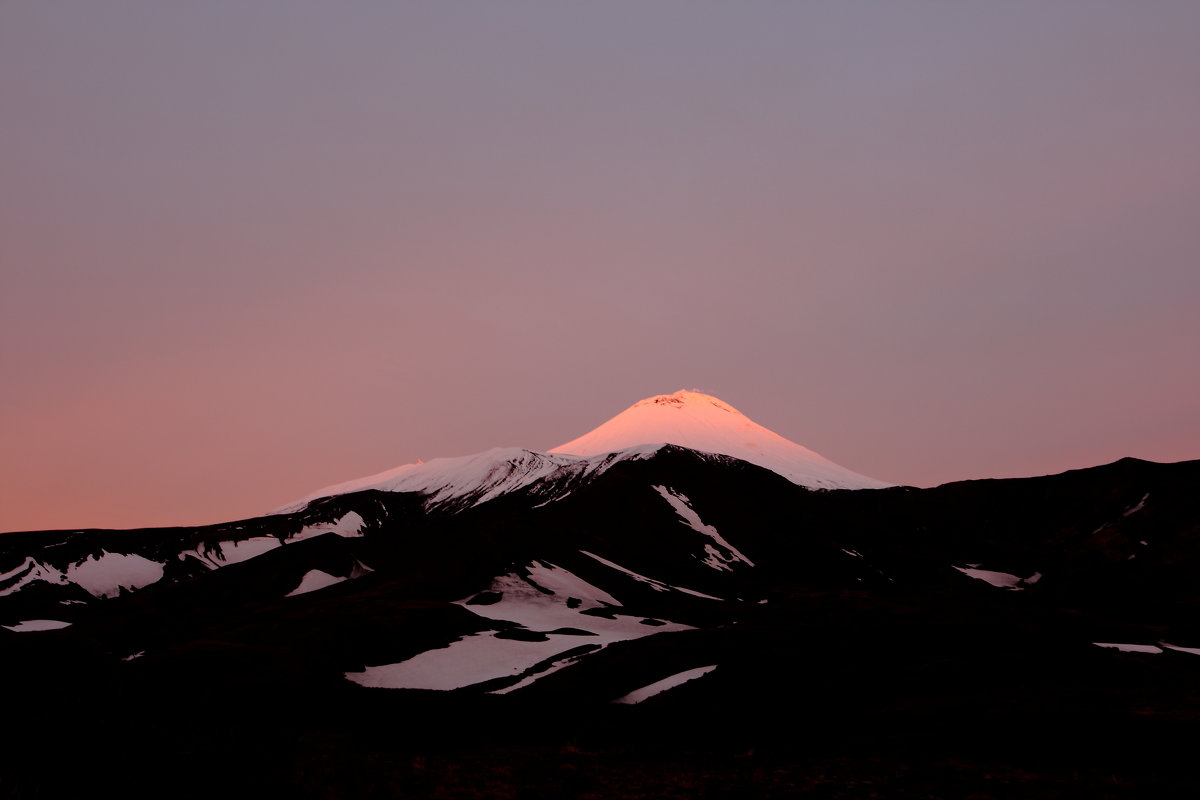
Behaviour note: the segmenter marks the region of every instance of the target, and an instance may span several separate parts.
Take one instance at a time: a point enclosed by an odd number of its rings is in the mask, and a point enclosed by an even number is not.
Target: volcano
[[[967,777],[951,792],[906,791],[915,796],[988,796],[985,775],[1006,774],[1022,784],[1004,796],[1060,797],[1027,785],[1030,765],[1090,782],[1083,794],[1107,798],[1116,771],[1132,782],[1147,763],[1164,782],[1135,784],[1128,797],[1197,795],[1189,746],[1200,733],[1200,461],[1160,464],[1132,459],[1051,476],[952,483],[930,489],[890,486],[850,471],[748,419],[727,402],[697,391],[682,391],[641,400],[587,434],[544,453],[512,447],[409,465],[323,489],[268,515],[202,527],[14,532],[0,535],[0,660],[6,675],[5,717],[21,735],[0,756],[0,797],[93,794],[98,777],[119,775],[121,795],[208,797],[229,791],[229,771],[200,765],[242,764],[257,775],[256,794],[297,796],[704,796],[704,780],[738,788],[715,796],[784,796],[842,769],[891,770],[909,782],[914,754],[940,753]],[[647,772],[665,759],[690,776],[678,792],[644,795]],[[447,790],[482,764],[494,765],[495,794]],[[344,780],[368,782],[349,793],[335,791]]]
[[[315,499],[371,489],[393,492],[419,492],[427,495],[431,505],[456,505],[475,504],[541,481],[563,484],[567,479],[601,472],[617,461],[644,457],[667,445],[734,458],[769,469],[798,485],[812,489],[879,489],[891,485],[852,471],[750,420],[734,407],[716,397],[693,390],[681,390],[674,393],[645,398],[588,433],[544,453],[518,448],[495,448],[478,454],[403,465],[383,472],[326,487],[271,512],[282,513],[296,511]]]

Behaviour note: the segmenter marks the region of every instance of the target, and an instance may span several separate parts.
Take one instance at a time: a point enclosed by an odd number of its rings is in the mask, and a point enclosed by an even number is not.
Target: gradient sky
[[[1200,455],[1200,2],[612,2],[46,2],[10,0],[0,12],[0,530],[208,523],[255,515],[324,486],[416,460],[515,445],[544,450],[581,434],[644,396],[695,387],[723,398],[756,421],[861,473],[907,485],[1047,473],[1133,456],[1170,462]]]

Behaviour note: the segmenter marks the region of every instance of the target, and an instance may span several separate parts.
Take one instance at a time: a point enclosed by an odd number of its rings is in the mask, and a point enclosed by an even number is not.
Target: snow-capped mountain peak
[[[618,461],[648,457],[666,444],[737,458],[770,469],[801,486],[820,489],[884,488],[889,484],[855,473],[755,423],[731,405],[711,395],[693,390],[682,390],[674,393],[647,397],[585,435],[543,453],[520,448],[495,448],[478,454],[406,464],[387,471],[330,486],[271,512],[276,514],[297,511],[318,498],[371,489],[395,492],[415,492],[425,495],[427,506],[474,505],[537,483],[548,498],[573,481],[587,475],[597,475]]]
[[[694,390],[681,390],[674,393],[645,398],[583,436],[551,449],[548,453],[587,456],[618,451],[636,445],[652,443],[669,443],[696,450],[727,455],[770,469],[800,485],[812,488],[883,488],[890,484],[851,471],[798,444],[787,439],[754,422],[731,405],[713,396]]]

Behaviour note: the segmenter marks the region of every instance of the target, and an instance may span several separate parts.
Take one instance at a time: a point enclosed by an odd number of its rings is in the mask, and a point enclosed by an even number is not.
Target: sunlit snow
[[[855,473],[798,444],[787,439],[752,421],[736,409],[715,397],[696,391],[681,390],[673,394],[650,397],[640,401],[587,434],[550,450],[552,454],[592,455],[618,451],[633,445],[649,443],[669,443],[704,452],[728,455],[769,469],[800,485],[812,488],[837,488],[858,489],[887,487],[887,483]]]

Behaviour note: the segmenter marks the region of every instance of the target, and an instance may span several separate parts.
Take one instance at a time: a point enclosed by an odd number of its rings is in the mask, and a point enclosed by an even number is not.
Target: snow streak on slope
[[[724,602],[723,598],[717,597],[684,587],[671,585],[655,579],[640,574],[607,559],[587,551],[581,549],[579,552],[593,559],[602,564],[623,574],[637,582],[647,585],[652,589],[659,592],[678,591],[698,597],[711,600],[715,600]]]
[[[40,581],[53,584],[64,584],[68,582],[62,571],[50,565],[44,564],[27,555],[22,564],[0,575],[0,584],[6,584],[0,591],[0,597],[16,593],[26,587]]]
[[[682,390],[673,394],[656,396],[642,400],[587,434],[550,450],[551,454],[572,454],[586,456],[617,451],[635,445],[650,443],[669,443],[695,450],[731,456],[769,469],[800,485],[812,488],[841,489],[883,488],[890,484],[853,472],[755,423],[731,406],[715,397],[695,391]]]
[[[1163,648],[1154,645],[1127,643],[1093,642],[1093,644],[1099,647],[1114,649],[1124,652],[1154,654],[1163,653]]]
[[[612,701],[617,704],[637,704],[649,698],[662,693],[682,684],[700,677],[716,669],[717,665],[712,665],[692,669],[672,675],[636,690]]]
[[[682,521],[694,530],[711,538],[716,544],[705,544],[706,556],[704,560],[705,564],[717,570],[731,571],[731,564],[740,562],[754,567],[753,562],[722,537],[715,527],[705,524],[691,506],[687,497],[665,486],[652,487],[676,510]]]

